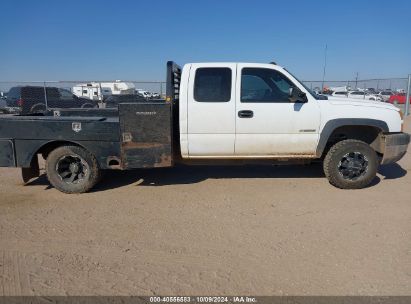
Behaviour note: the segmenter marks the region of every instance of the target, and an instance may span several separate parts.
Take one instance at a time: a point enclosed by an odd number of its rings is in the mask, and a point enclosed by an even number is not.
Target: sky
[[[226,61],[265,62],[275,61],[303,80],[322,80],[324,60],[324,49],[327,44],[326,80],[354,79],[357,71],[360,79],[392,77],[406,77],[411,71],[411,0],[369,1],[354,0],[302,1],[249,1],[212,0],[206,1],[142,1],[79,1],[75,0],[59,1],[42,1],[0,0],[0,81],[87,80],[107,80],[111,79],[156,81],[165,79],[165,67],[167,59],[182,64],[192,62]]]

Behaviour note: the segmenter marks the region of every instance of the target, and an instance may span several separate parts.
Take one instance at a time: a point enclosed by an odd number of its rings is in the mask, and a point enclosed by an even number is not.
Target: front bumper
[[[382,135],[383,153],[383,158],[380,164],[388,164],[396,162],[402,158],[406,154],[407,150],[410,140],[410,134],[404,133],[388,133]]]

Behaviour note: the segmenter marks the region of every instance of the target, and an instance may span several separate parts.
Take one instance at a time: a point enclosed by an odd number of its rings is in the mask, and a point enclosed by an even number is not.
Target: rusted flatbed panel
[[[165,102],[153,103],[127,103],[119,105],[119,110],[121,137],[121,151],[122,165],[124,169],[159,167],[168,167],[173,165],[172,146],[172,124],[171,105]]]

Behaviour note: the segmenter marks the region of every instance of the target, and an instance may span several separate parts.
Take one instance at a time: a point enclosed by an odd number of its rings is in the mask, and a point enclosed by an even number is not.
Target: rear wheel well
[[[32,154],[29,166],[24,166],[22,169],[22,175],[24,183],[30,182],[28,181],[34,177],[38,177],[40,173],[39,169],[39,165],[38,154],[41,154],[44,159],[46,160],[48,156],[52,151],[61,146],[68,145],[76,146],[80,146],[80,145],[72,142],[66,141],[54,141],[46,143],[42,146],[35,152]]]
[[[78,146],[80,147],[82,146],[78,144],[73,142],[67,141],[54,141],[47,143],[40,148],[35,154],[34,156],[38,155],[36,154],[41,154],[44,159],[47,159],[48,156],[52,151],[61,146],[70,145]]]
[[[323,152],[323,158],[332,146],[339,142],[343,140],[349,139],[353,139],[362,141],[370,145],[374,150],[379,151],[381,137],[379,136],[382,134],[383,130],[378,127],[373,126],[359,125],[345,125],[337,128],[331,133],[329,137],[325,148]]]

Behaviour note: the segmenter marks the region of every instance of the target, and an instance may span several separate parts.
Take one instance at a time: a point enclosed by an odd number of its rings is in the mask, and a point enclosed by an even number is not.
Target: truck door
[[[234,155],[235,133],[235,90],[236,64],[192,64],[189,76],[189,80],[187,102],[187,110],[188,116],[187,121],[188,153],[189,157],[225,157]]]
[[[319,135],[320,113],[318,101],[307,92],[305,88],[288,73],[282,69],[270,64],[238,64],[237,68],[236,99],[236,129],[235,156],[276,157],[313,157],[315,153]],[[308,103],[294,103],[289,101],[289,91],[290,87],[297,87],[307,93]]]

